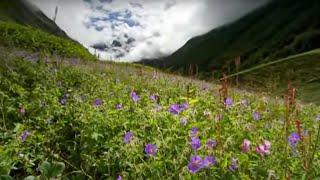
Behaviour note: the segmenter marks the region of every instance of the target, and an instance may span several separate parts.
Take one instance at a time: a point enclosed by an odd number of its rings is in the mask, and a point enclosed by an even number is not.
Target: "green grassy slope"
[[[58,55],[63,58],[69,57],[80,58],[87,60],[97,60],[94,56],[90,54],[88,50],[80,44],[73,40],[50,19],[43,14],[37,7],[24,0],[2,0],[0,3],[0,46],[15,48],[20,48],[42,53],[43,57],[53,55]]]
[[[59,55],[62,57],[76,57],[88,60],[97,60],[94,56],[90,54],[88,50],[78,43],[68,39],[50,34],[38,29],[29,26],[25,26],[14,23],[8,22],[0,22],[0,45],[14,48],[19,47],[24,49],[28,49],[35,52],[40,52],[44,55],[48,54],[49,56],[54,54]]]
[[[264,63],[255,67],[248,69],[232,75],[228,76],[230,78],[235,77],[238,75],[240,79],[242,84],[248,87],[254,88],[256,90],[261,90],[268,91],[275,94],[279,94],[283,92],[286,88],[289,79],[295,87],[299,89],[298,94],[300,99],[306,102],[312,102],[320,104],[320,49],[316,49],[311,51],[299,54],[278,60],[270,62]]]
[[[213,30],[201,36],[193,38],[189,41],[180,49],[162,61],[145,61],[142,63],[160,67],[169,68],[174,71],[186,72],[190,64],[198,66],[202,77],[206,77],[210,76],[213,69],[222,72],[227,72],[229,68],[232,72],[234,69],[234,58],[238,56],[242,56],[242,61],[241,68],[242,70],[256,66],[261,63],[266,63],[263,61],[270,61],[314,49],[320,47],[320,2],[316,0],[298,1],[300,0],[283,0],[281,1],[273,1],[263,7],[258,9],[233,23]]]
[[[298,117],[307,131],[304,142],[298,142],[296,155],[292,154],[285,135],[283,128],[284,107],[281,101],[258,94],[253,94],[230,90],[229,96],[233,99],[234,104],[225,110],[219,100],[217,87],[198,81],[162,73],[154,74],[153,70],[131,65],[87,61],[57,66],[50,64],[28,62],[20,58],[10,58],[5,55],[0,57],[0,139],[0,176],[8,174],[16,179],[22,179],[30,175],[46,178],[67,179],[114,179],[119,175],[126,179],[265,179],[270,176],[284,178],[286,164],[291,178],[302,179],[307,176],[312,179],[319,178],[320,152],[317,143],[316,134],[320,124],[315,119],[320,110],[318,106],[308,105],[301,107]],[[216,158],[216,164],[206,167],[195,173],[190,173],[188,169],[189,159],[195,155],[203,157],[210,155]],[[193,151],[190,145],[190,132],[193,127],[199,128],[199,132],[194,135],[200,138],[201,148]],[[171,104],[189,102],[189,107],[177,115],[170,114],[168,110]],[[271,142],[270,155],[260,155],[254,149],[266,140]],[[146,155],[144,148],[148,143],[155,144],[158,149],[153,157]],[[244,139],[252,141],[248,152],[241,152],[241,145]],[[124,141],[124,134],[129,131],[133,133],[133,138],[127,145]],[[309,164],[308,172],[303,169],[303,161],[309,162],[312,156],[314,161]],[[205,144],[210,139],[216,140],[218,146],[210,147]],[[237,158],[237,169],[231,172],[232,158]],[[137,102],[133,101],[130,94],[134,90],[140,98]],[[261,116],[260,120],[253,120],[253,112],[259,112]],[[289,127],[290,132],[296,132],[294,124]],[[157,100],[149,99],[152,94],[157,94]],[[180,122],[183,118],[187,119],[186,125]],[[95,105],[96,100],[100,100],[101,104]],[[12,55],[8,49],[5,54]],[[308,147],[306,151],[302,151],[303,147]],[[116,108],[120,103],[122,108]],[[52,165],[47,163],[57,163]]]
[[[68,38],[70,39],[65,32],[58,27],[54,22],[45,15],[35,6],[25,0],[1,0],[0,3],[0,21],[8,22],[12,22],[24,25],[32,26],[36,28],[40,29],[51,34],[53,34],[64,38]]]

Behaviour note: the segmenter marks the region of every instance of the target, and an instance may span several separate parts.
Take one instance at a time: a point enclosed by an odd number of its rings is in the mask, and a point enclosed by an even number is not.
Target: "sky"
[[[91,53],[95,52],[94,47],[99,49],[96,52],[102,60],[127,61],[137,61],[143,59],[157,58],[169,55],[184,45],[191,38],[205,33],[217,27],[236,20],[251,11],[265,4],[269,0],[27,0],[38,6],[49,18],[53,19],[56,7],[58,7],[58,12],[56,20],[57,25],[66,32],[69,36],[82,44],[89,49]]]

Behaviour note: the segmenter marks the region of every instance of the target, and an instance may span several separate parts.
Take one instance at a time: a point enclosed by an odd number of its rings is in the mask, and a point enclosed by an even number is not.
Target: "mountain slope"
[[[39,53],[43,56],[54,55],[58,55],[62,57],[79,58],[87,60],[97,60],[94,56],[90,54],[88,50],[76,41],[67,36],[67,34],[62,30],[50,19],[43,14],[38,8],[24,0],[2,0],[0,3],[0,46],[12,48],[18,48],[27,49]]]
[[[263,91],[267,90],[273,94],[282,94],[286,90],[287,86],[288,80],[298,89],[298,98],[303,100],[305,102],[312,102],[320,105],[320,72],[320,49],[314,50],[292,56],[274,61],[261,64],[252,68],[228,76],[229,80],[237,76],[240,78],[240,83],[246,87],[252,88],[256,91],[262,90]]]
[[[65,32],[58,27],[55,23],[55,22],[50,19],[35,6],[25,0],[1,0],[0,3],[0,21],[11,22],[19,23],[19,24],[32,26],[40,29],[51,34],[53,34],[61,37],[70,39]]]
[[[141,61],[145,64],[160,67],[169,68],[174,71],[181,70],[179,71],[186,72],[190,65],[197,65],[203,77],[207,77],[211,75],[213,69],[222,72],[234,71],[234,57],[241,56],[242,63],[240,69],[246,69],[252,67],[264,62],[293,55],[320,47],[320,2],[315,0],[300,1],[284,0],[281,1],[273,1],[263,7],[258,9],[233,23],[213,30],[201,36],[196,37],[190,40],[180,49],[168,57],[161,60]]]

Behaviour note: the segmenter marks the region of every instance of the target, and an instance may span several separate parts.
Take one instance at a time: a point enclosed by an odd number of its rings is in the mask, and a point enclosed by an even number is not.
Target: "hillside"
[[[51,34],[53,34],[61,37],[70,39],[64,31],[62,30],[50,19],[35,6],[25,0],[1,0],[0,3],[0,23],[1,21],[8,22],[12,22],[24,25],[32,26],[40,29]]]
[[[255,91],[259,91],[270,92],[270,95],[275,94],[281,94],[287,87],[288,79],[298,90],[298,98],[303,100],[305,102],[312,102],[318,104],[320,104],[320,63],[320,49],[314,50],[292,56],[274,61],[263,63],[259,65],[249,69],[244,70],[234,74],[228,76],[229,79],[234,79],[237,75],[239,78],[240,84],[244,87],[251,89]]]
[[[240,69],[244,70],[266,62],[311,50],[320,47],[320,2],[316,0],[299,1],[297,0],[283,0],[279,1],[272,1],[268,4],[250,13],[244,17],[232,23],[213,30],[201,36],[196,37],[188,41],[184,46],[168,57],[161,60],[146,60],[141,63],[185,73],[189,70],[190,64],[194,69],[198,65],[199,75],[202,78],[209,78],[214,70],[217,77],[224,72],[229,74],[235,71],[234,64],[235,57],[241,56],[241,64]]]
[[[81,58],[87,60],[97,60],[94,56],[90,54],[88,50],[80,44],[72,39],[51,20],[42,13],[38,8],[24,0],[2,0],[0,3],[0,46],[15,48],[27,49],[34,52],[39,52],[43,58],[53,55],[58,55],[61,57],[72,58]]]
[[[195,80],[162,73],[150,68],[125,64],[68,60],[57,66],[55,57],[51,57],[46,63],[40,60],[31,61],[18,55],[29,52],[16,53],[22,50],[3,49],[0,58],[0,101],[1,105],[0,150],[0,179],[46,178],[71,179],[115,179],[120,177],[126,179],[241,179],[263,179],[271,176],[276,179],[288,176],[297,179],[319,178],[319,144],[320,136],[315,134],[320,131],[318,119],[320,110],[318,106],[311,105],[297,106],[299,113],[285,116],[286,109],[281,100],[258,94],[229,89],[227,107],[219,99],[218,86]],[[283,120],[284,116],[293,122],[296,118],[300,119],[303,128],[308,134],[303,135],[304,140],[297,141],[292,148],[287,139],[290,135],[284,131]],[[297,132],[295,124],[287,124],[288,132]],[[243,146],[244,141],[252,144]],[[255,148],[266,147],[260,150]],[[202,162],[208,163],[202,166]]]

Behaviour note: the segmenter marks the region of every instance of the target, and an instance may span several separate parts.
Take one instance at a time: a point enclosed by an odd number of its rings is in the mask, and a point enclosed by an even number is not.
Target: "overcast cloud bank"
[[[267,2],[267,0],[151,0],[51,0],[29,0],[39,7],[48,17],[53,18],[56,5],[59,10],[56,22],[61,28],[67,32],[69,36],[78,41],[88,48],[94,53],[93,45],[97,49],[101,59],[112,59],[118,61],[133,61],[148,58],[156,58],[168,55],[184,45],[187,41],[193,37],[207,32],[214,28],[229,22],[233,21]]]

